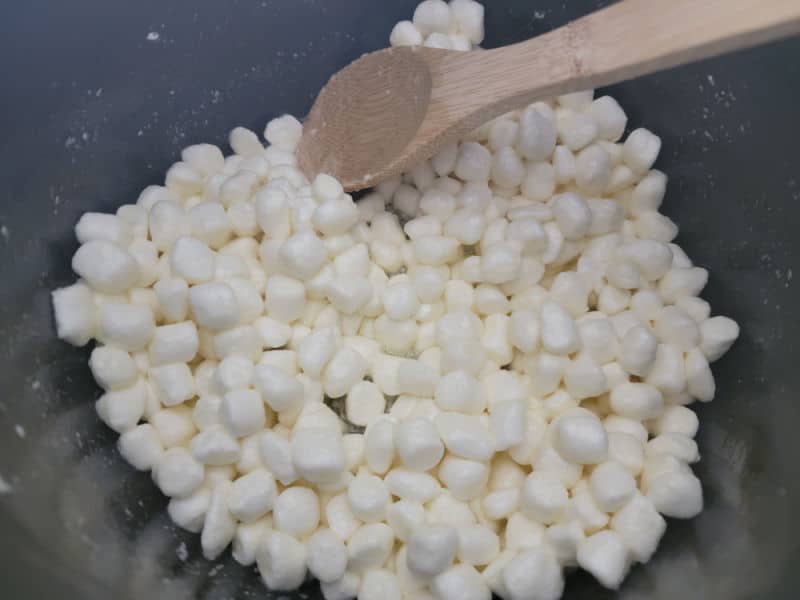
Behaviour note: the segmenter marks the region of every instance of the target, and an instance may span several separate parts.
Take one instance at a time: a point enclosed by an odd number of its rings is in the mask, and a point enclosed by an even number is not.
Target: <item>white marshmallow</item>
[[[362,573],[381,566],[387,561],[391,553],[394,542],[394,534],[391,528],[384,523],[369,523],[359,527],[347,540],[348,562],[348,568],[358,573]]]
[[[158,464],[164,452],[164,448],[155,428],[149,424],[142,424],[123,433],[119,438],[117,445],[120,453],[126,461],[140,471],[150,470]]]
[[[205,517],[201,538],[201,544],[204,556],[208,560],[215,560],[232,541],[236,532],[237,523],[229,511],[227,500],[231,485],[226,481],[217,485],[212,492],[208,510]]]
[[[628,166],[636,173],[644,173],[652,167],[661,149],[661,139],[651,132],[643,128],[639,128],[630,133],[623,146],[623,159]]]
[[[617,415],[640,421],[659,417],[663,410],[663,397],[659,389],[646,383],[625,383],[612,389],[610,396],[610,406]]]
[[[526,406],[522,400],[513,398],[496,401],[490,404],[490,429],[495,441],[495,451],[502,451],[522,443],[524,438],[526,426]]]
[[[95,334],[95,307],[91,290],[82,283],[77,283],[70,286],[58,289],[52,292],[52,300],[54,309],[57,333],[58,337],[76,346],[84,346]]]
[[[480,414],[485,407],[486,403],[482,390],[475,377],[464,371],[452,371],[441,378],[436,387],[434,395],[437,405],[444,411],[450,411],[471,414]]]
[[[577,351],[580,347],[580,339],[576,325],[571,316],[566,312],[562,306],[554,302],[548,301],[542,306],[540,319],[541,335],[542,344],[545,350],[554,354],[564,355]]]
[[[147,305],[111,302],[100,305],[97,314],[97,338],[105,344],[115,346],[130,352],[135,352],[141,350],[149,343],[155,332],[155,325],[152,311]]]
[[[253,390],[244,389],[232,391],[224,395],[220,410],[221,419],[228,431],[237,437],[244,437],[256,433],[264,427],[266,420],[266,415],[263,401],[259,393]]]
[[[687,377],[683,353],[680,349],[670,344],[659,344],[653,365],[645,378],[645,382],[657,388],[667,396],[674,396],[683,392],[687,384]],[[660,411],[651,417],[654,418],[660,415]]]
[[[196,396],[196,385],[190,369],[185,363],[172,363],[151,368],[150,373],[151,383],[159,399],[164,406],[176,406]]]
[[[215,466],[229,465],[238,462],[240,454],[240,447],[238,441],[221,426],[213,426],[200,433],[191,440],[191,452],[195,459],[204,464]]]
[[[589,572],[605,587],[612,589],[617,589],[624,578],[629,568],[628,551],[621,536],[614,531],[607,530],[595,534],[585,539],[578,547],[577,558],[578,564],[584,569]]]
[[[164,494],[175,498],[184,498],[192,494],[202,485],[204,477],[204,468],[202,464],[195,460],[184,447],[176,447],[168,450],[162,455],[153,472],[154,480]]]
[[[108,294],[117,294],[125,292],[136,284],[140,277],[140,269],[133,257],[122,247],[112,242],[101,240],[92,240],[81,245],[72,259],[72,268],[81,277],[96,291]]]
[[[391,465],[394,455],[394,425],[392,421],[387,418],[382,418],[375,421],[368,426],[365,432],[365,455],[366,461],[372,471],[381,474],[385,473]]]
[[[290,535],[279,531],[270,531],[266,535],[257,553],[256,559],[259,572],[265,584],[270,590],[279,591],[289,591],[299,588],[306,577],[306,566],[307,554],[305,545]]]
[[[299,411],[302,405],[304,392],[303,387],[299,380],[281,368],[266,364],[261,364],[255,367],[253,374],[253,384],[261,398],[276,412],[285,412],[294,413]]]
[[[436,428],[429,420],[420,417],[402,420],[394,429],[394,445],[401,460],[408,468],[417,471],[426,471],[437,465],[444,454],[444,446]]]
[[[402,499],[388,506],[386,513],[386,518],[387,522],[391,527],[396,537],[402,541],[407,541],[413,532],[425,522],[425,510],[421,503],[410,500]]]
[[[308,488],[296,486],[287,488],[275,498],[273,506],[273,521],[276,530],[297,537],[303,537],[313,532],[318,526],[320,515],[319,499],[314,491]]]
[[[350,509],[349,502],[346,494],[340,494],[330,499],[325,507],[325,520],[330,528],[343,540],[347,540],[358,527],[362,523],[355,517]]]
[[[390,501],[390,496],[384,481],[377,476],[366,473],[360,473],[349,483],[347,494],[350,509],[355,517],[365,522],[375,522],[383,520]]]
[[[458,549],[458,536],[455,528],[439,525],[431,525],[431,526],[419,528],[413,532],[408,541],[407,550],[407,566],[412,573],[421,576],[434,576],[444,571],[452,564]]]
[[[425,397],[429,397],[433,396],[439,381],[439,373],[428,365],[418,360],[405,360],[400,363],[398,374],[398,384],[401,393]]]
[[[274,475],[276,479],[284,485],[289,485],[295,481],[298,477],[292,460],[290,443],[287,438],[274,431],[266,431],[261,434],[260,441],[260,445],[261,457],[265,467]]]
[[[565,487],[557,478],[545,472],[534,471],[525,481],[520,504],[522,513],[529,518],[542,523],[550,523],[558,521],[566,508],[568,501],[568,495]]]
[[[525,109],[522,113],[519,120],[519,134],[516,148],[519,153],[530,162],[540,162],[548,159],[556,147],[557,131],[554,122],[538,110],[536,106],[532,105]]]
[[[255,563],[258,550],[264,538],[271,531],[272,519],[268,517],[252,523],[240,523],[237,527],[235,535],[232,544],[232,556],[238,563],[244,566],[249,566]]]
[[[660,540],[666,529],[666,523],[648,498],[636,494],[628,503],[615,514],[611,520],[611,529],[618,533],[627,547],[633,559],[643,563],[648,562],[654,553]]]
[[[222,360],[218,365],[214,373],[213,378],[215,389],[223,394],[238,389],[244,389],[249,388],[253,380],[254,367],[252,361],[248,358],[243,356],[233,355]]]
[[[571,462],[583,464],[597,464],[606,460],[608,453],[608,440],[607,435],[600,420],[596,417],[582,414],[567,414],[557,419],[554,424],[554,436],[553,443],[555,448],[563,458]]]
[[[538,547],[527,549],[509,561],[503,570],[502,581],[504,597],[514,600],[532,599],[537,600],[555,600],[561,597],[564,586],[564,582],[561,567],[552,551],[542,544]]]
[[[403,596],[398,576],[394,573],[385,569],[370,569],[362,576],[360,586],[358,592],[358,598],[362,600],[402,600]]]
[[[567,392],[573,396],[576,400],[582,400],[586,398],[599,396],[606,392],[608,388],[608,383],[603,370],[589,357],[584,355],[579,357],[575,360],[569,362],[564,373],[564,382]]]
[[[330,583],[340,580],[345,574],[348,559],[347,550],[343,541],[331,529],[320,529],[307,541],[308,564],[309,572],[323,583]]]
[[[454,456],[447,456],[442,461],[438,471],[438,477],[451,492],[456,499],[463,501],[469,501],[479,496],[484,490],[489,478],[489,467],[486,463],[462,459]]]
[[[494,452],[495,441],[491,433],[480,417],[454,413],[441,413],[435,417],[434,422],[448,451],[463,458],[480,461],[486,461],[490,459]]]
[[[325,368],[322,379],[323,387],[326,394],[333,398],[338,398],[346,395],[354,385],[363,379],[368,369],[368,363],[359,353],[351,348],[346,347],[338,350]]]
[[[703,322],[700,326],[701,339],[700,348],[703,353],[709,362],[714,362],[723,356],[728,350],[738,337],[740,332],[739,326],[732,320],[726,317],[716,316]]]
[[[129,387],[135,383],[139,374],[138,369],[134,361],[126,351],[110,346],[98,346],[91,353],[89,365],[96,382],[105,390],[123,389]]]
[[[605,512],[612,513],[623,507],[633,496],[636,492],[637,488],[636,482],[631,474],[622,464],[614,462],[605,462],[594,469],[590,478],[590,488],[594,499],[598,507]]]
[[[619,364],[630,374],[640,376],[646,376],[655,362],[658,348],[658,339],[646,325],[637,325],[629,329],[622,338],[619,350],[618,359]]]
[[[698,296],[708,281],[708,272],[704,269],[697,267],[673,267],[663,276],[658,285],[658,289],[665,303],[673,303],[683,296]]]
[[[259,519],[273,508],[277,491],[275,481],[271,473],[263,469],[257,469],[235,480],[231,489],[228,500],[229,509],[235,518],[245,523],[251,523]]]
[[[299,281],[279,274],[269,277],[266,284],[266,307],[268,316],[282,322],[289,323],[301,317],[305,309],[306,300],[304,285]]]
[[[515,245],[505,242],[496,242],[486,247],[481,257],[481,275],[483,280],[489,283],[498,284],[509,282],[516,278],[519,273],[521,265],[521,258],[519,249]]]
[[[301,428],[296,428],[292,435],[291,444],[293,462],[298,475],[309,482],[319,484],[332,483],[340,477],[346,466],[346,459],[340,431],[336,429],[305,426]]]
[[[345,407],[347,420],[351,423],[358,426],[367,426],[374,421],[384,413],[386,404],[385,398],[383,394],[375,383],[368,381],[360,381],[351,388],[347,395]]]
[[[171,519],[180,527],[193,533],[199,533],[203,527],[206,514],[211,501],[211,492],[208,488],[200,487],[194,493],[183,498],[172,498],[168,505],[168,513]]]

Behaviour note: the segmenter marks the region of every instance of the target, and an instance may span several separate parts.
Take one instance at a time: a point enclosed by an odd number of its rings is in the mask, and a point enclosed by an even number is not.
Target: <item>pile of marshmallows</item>
[[[151,471],[177,525],[201,534],[204,554],[214,560],[232,543],[236,561],[257,565],[268,588],[294,590],[310,575],[320,580],[325,598],[488,600],[492,591],[507,600],[555,600],[564,590],[563,569],[581,566],[610,589],[619,586],[631,564],[650,559],[665,529],[664,517],[691,518],[702,509],[701,485],[688,466],[698,460],[696,414],[685,405],[713,399],[715,386],[709,363],[721,357],[738,335],[738,326],[726,317],[710,317],[710,305],[698,297],[709,276],[672,243],[678,227],[659,211],[668,178],[652,167],[661,146],[657,135],[637,128],[620,144],[628,118],[614,99],[588,91],[541,102],[497,119],[397,180],[388,181],[357,203],[327,174],[308,181],[295,165],[301,123],[286,115],[266,125],[266,149],[255,133],[239,127],[230,133],[231,156],[206,143],[188,147],[167,173],[165,186],[152,186],[115,214],[86,213],[74,229],[81,245],[71,261],[80,282],[52,293],[59,336],[76,346],[97,339],[89,365],[104,393],[95,406],[102,420],[120,434],[119,451],[135,468]],[[470,0],[427,0],[392,32],[392,42],[466,48],[482,40],[483,7]],[[342,398],[348,427],[328,405]]]

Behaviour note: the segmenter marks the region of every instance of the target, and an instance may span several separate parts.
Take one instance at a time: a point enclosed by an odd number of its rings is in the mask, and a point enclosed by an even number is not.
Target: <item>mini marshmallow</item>
[[[431,525],[414,531],[408,541],[407,550],[407,566],[412,573],[421,576],[434,576],[444,571],[452,564],[458,549],[458,536],[455,528],[439,525]]]
[[[112,242],[101,240],[92,240],[81,245],[73,257],[72,262],[72,268],[81,277],[96,291],[108,294],[117,294],[125,292],[138,282],[140,275],[140,270],[136,261],[124,248]]]
[[[566,461],[551,445],[542,445],[537,457],[533,463],[534,472],[538,471],[556,478],[566,487],[572,487],[580,478],[583,471],[582,466]]]
[[[126,461],[138,470],[145,471],[154,468],[160,460],[164,452],[164,448],[155,428],[149,424],[142,424],[125,432],[119,437],[117,445],[120,453]]]
[[[708,272],[704,269],[697,267],[678,268],[672,267],[662,278],[658,284],[658,289],[665,303],[672,303],[684,296],[698,296],[705,286],[708,280]]]
[[[420,417],[402,420],[394,429],[394,445],[401,460],[408,468],[417,471],[426,471],[437,465],[444,454],[444,445],[435,426],[428,420]]]
[[[645,376],[649,372],[656,360],[658,348],[658,340],[648,327],[644,325],[639,325],[630,328],[622,338],[619,350],[618,361],[622,368],[632,375]]]
[[[593,533],[606,527],[609,521],[609,517],[607,513],[601,510],[597,504],[585,480],[582,480],[575,485],[571,491],[571,497],[568,509],[569,517],[575,519],[586,533]]]
[[[603,370],[590,358],[586,356],[581,356],[575,360],[568,363],[564,373],[564,382],[567,392],[573,396],[576,400],[582,400],[586,398],[599,396],[607,391],[608,387],[608,383]]]
[[[345,406],[347,420],[354,425],[361,426],[367,426],[383,414],[385,410],[386,401],[383,394],[375,383],[368,381],[362,381],[355,384],[350,390],[347,395]]]
[[[221,426],[213,426],[196,435],[191,442],[191,451],[194,458],[205,465],[218,466],[234,464],[239,460],[240,448],[238,441]]]
[[[361,523],[352,513],[346,494],[340,494],[330,499],[325,506],[325,520],[329,527],[343,540],[347,540],[354,531],[358,528]]]
[[[165,321],[169,323],[173,323],[184,321],[188,315],[189,301],[189,292],[188,285],[185,280],[177,278],[171,278],[169,279],[161,279],[155,283],[154,288],[161,313]]]
[[[257,553],[257,565],[263,581],[270,590],[279,591],[289,591],[299,588],[306,577],[306,566],[307,554],[305,545],[290,535],[279,531],[270,531],[266,535]]]
[[[375,421],[368,426],[365,432],[365,455],[366,461],[372,471],[381,474],[385,473],[391,465],[394,455],[394,425],[392,421],[386,418],[382,418]]]
[[[395,468],[388,472],[384,479],[387,488],[393,495],[402,499],[422,503],[427,503],[436,497],[441,491],[441,487],[438,481],[430,475],[402,468]]]
[[[732,320],[726,317],[716,316],[701,323],[700,328],[701,339],[700,348],[703,353],[709,362],[714,362],[723,356],[728,350],[738,337],[740,332],[739,326]]]
[[[495,441],[495,451],[502,451],[522,443],[524,438],[526,426],[526,407],[524,401],[516,398],[510,398],[495,402],[490,405],[490,429]]]
[[[135,352],[143,349],[153,337],[156,328],[152,311],[147,305],[110,302],[100,306],[97,313],[97,338],[105,344],[118,347],[129,352]]]
[[[446,456],[440,465],[438,473],[439,478],[445,485],[456,499],[463,501],[469,501],[479,496],[485,488],[489,475],[489,468],[486,463],[467,460],[452,456]]]
[[[193,413],[185,406],[174,406],[176,407],[162,409],[150,415],[150,423],[155,429],[161,442],[165,448],[172,448],[176,446],[187,446],[192,438],[197,432],[193,419]]]
[[[403,597],[399,579],[395,573],[385,569],[370,569],[362,576],[360,586],[358,592],[358,598],[362,600],[402,600]]]
[[[520,600],[524,598],[534,598],[538,600],[554,600],[562,596],[564,583],[561,567],[552,551],[543,545],[526,550],[515,557],[506,565],[502,576],[503,590],[507,592],[504,596],[513,600]]]
[[[325,368],[322,379],[323,387],[327,395],[333,398],[345,396],[355,384],[363,379],[367,372],[368,365],[365,359],[355,350],[346,347],[338,350]]]
[[[228,503],[230,511],[235,518],[245,523],[255,522],[272,509],[277,492],[275,481],[271,473],[263,469],[256,469],[234,481],[229,496]]]
[[[390,498],[389,492],[383,480],[376,476],[365,473],[360,473],[350,483],[348,487],[347,496],[350,508],[354,516],[364,522],[375,522],[383,520]]]
[[[89,365],[96,382],[105,390],[123,389],[129,387],[135,383],[139,374],[138,369],[134,361],[126,351],[110,346],[98,346],[91,353]]]
[[[232,541],[236,532],[237,523],[229,511],[227,501],[231,486],[228,481],[219,484],[214,488],[204,522],[201,538],[201,544],[204,557],[208,560],[215,560]]]
[[[657,388],[667,396],[677,395],[685,390],[687,382],[685,365],[683,353],[679,348],[670,344],[659,344],[653,365],[645,378],[645,382]],[[651,417],[654,418],[660,415],[660,411]]]
[[[234,355],[223,359],[218,365],[214,373],[213,379],[215,388],[223,394],[238,389],[247,389],[252,383],[254,367],[252,361],[245,357]]]
[[[185,498],[193,493],[202,485],[204,477],[204,468],[202,464],[195,460],[184,447],[176,447],[168,450],[162,455],[153,472],[154,480],[164,494],[175,498]]]
[[[213,279],[215,271],[215,254],[206,244],[196,238],[185,236],[176,240],[169,253],[170,267],[173,274],[184,279],[191,284],[198,284],[208,282]]]
[[[623,146],[623,159],[628,166],[636,173],[645,173],[653,166],[661,148],[661,139],[651,132],[643,128],[639,128],[630,133]]]
[[[382,566],[388,559],[391,553],[394,542],[394,534],[391,528],[384,523],[369,523],[359,527],[347,540],[348,562],[348,568],[358,573],[364,572]]]
[[[180,527],[193,533],[199,533],[203,527],[206,514],[211,501],[211,493],[209,489],[201,487],[194,493],[184,498],[172,498],[168,505],[168,513],[171,519]]]
[[[554,424],[554,436],[553,443],[555,448],[563,458],[571,462],[583,464],[597,464],[607,459],[608,450],[608,440],[607,435],[600,420],[593,416],[578,414],[567,414],[557,419]]]
[[[334,199],[328,199],[320,203],[314,212],[311,220],[315,228],[321,233],[327,236],[333,236],[345,234],[358,220],[359,216],[359,212],[351,198],[348,196],[342,195]]]
[[[654,554],[658,544],[666,529],[666,523],[648,498],[637,494],[611,518],[611,529],[619,534],[634,559],[643,563],[648,562]]]
[[[445,411],[459,412],[476,415],[481,413],[487,404],[477,379],[465,371],[452,371],[442,377],[436,386],[434,398],[438,407]]]
[[[152,365],[161,365],[169,363],[187,363],[193,360],[199,349],[199,340],[197,327],[193,321],[184,321],[184,322],[166,325],[155,328],[149,348],[149,357]]]
[[[522,513],[529,518],[545,524],[558,521],[566,508],[568,501],[568,495],[565,487],[557,478],[547,473],[534,471],[525,481],[522,491],[522,495],[520,504]]]
[[[346,546],[339,536],[329,529],[320,529],[307,540],[308,566],[310,573],[322,583],[330,583],[341,579],[345,574],[348,558]]]
[[[627,573],[629,566],[627,548],[621,536],[614,531],[607,530],[595,534],[585,539],[578,547],[577,560],[580,567],[591,573],[603,586],[612,589],[617,589]]]
[[[439,373],[428,365],[417,360],[405,360],[400,363],[398,374],[398,384],[401,393],[425,397],[433,396],[439,381]]]
[[[541,335],[542,344],[545,350],[554,354],[564,355],[577,351],[580,347],[580,339],[576,325],[571,316],[557,303],[549,301],[542,306],[540,319]]]
[[[268,517],[252,523],[240,523],[237,527],[235,535],[232,544],[232,556],[238,563],[244,566],[249,566],[254,564],[256,560],[256,555],[264,537],[271,531],[272,519]]]
[[[640,421],[659,417],[663,410],[663,397],[658,388],[646,383],[625,383],[614,388],[610,395],[610,404],[613,411],[618,415]]]
[[[261,458],[265,466],[275,477],[282,484],[287,486],[294,482],[298,477],[292,460],[290,443],[288,439],[275,431],[266,431],[261,433],[259,442],[260,446]]]
[[[295,537],[301,537],[312,533],[318,526],[320,515],[319,499],[314,491],[308,488],[296,486],[287,488],[275,498],[272,511],[275,529]]]
[[[519,120],[519,132],[516,149],[524,158],[531,162],[540,162],[548,159],[555,148],[558,133],[554,122],[538,110],[536,106],[532,105],[525,109],[522,113]]]
[[[495,442],[491,433],[480,417],[454,413],[441,413],[435,417],[434,422],[448,451],[463,458],[480,461],[488,461],[494,453]]]
[[[244,389],[232,391],[224,395],[220,410],[221,419],[226,428],[237,437],[244,437],[256,433],[264,427],[266,420],[266,415],[263,402],[259,393],[253,390]]]
[[[70,286],[58,289],[51,293],[58,337],[76,346],[84,346],[95,334],[95,307],[91,290],[82,283],[77,283]]]
[[[662,433],[649,441],[646,445],[646,456],[649,457],[660,454],[664,454],[673,456],[684,462],[689,463],[697,462],[700,458],[696,441],[686,436],[679,433]]]
[[[298,412],[302,405],[304,392],[303,386],[297,378],[291,375],[281,368],[267,364],[260,364],[253,370],[253,384],[261,398],[276,412],[287,411],[291,413]]]
[[[610,156],[603,147],[598,144],[592,144],[579,152],[576,158],[575,175],[575,182],[582,193],[593,195],[602,195],[608,189],[612,173],[612,165]],[[565,231],[565,237],[572,239]]]
[[[658,512],[667,517],[678,519],[690,519],[700,513],[703,509],[703,491],[699,480],[691,471],[687,470],[669,470],[648,479],[647,486],[647,497],[653,504]]]
[[[162,404],[169,407],[175,406],[193,398],[196,394],[196,385],[190,369],[185,363],[172,363],[151,368],[150,373],[151,382]]]
[[[327,258],[327,251],[323,242],[311,231],[301,231],[284,241],[279,250],[279,258],[283,270],[304,281],[310,279],[319,272]]]
[[[633,475],[637,477],[640,473],[644,463],[644,449],[641,441],[634,436],[626,433],[616,432],[609,432],[608,437],[609,441],[608,460],[619,462]]]
[[[305,289],[302,283],[297,280],[279,274],[271,276],[267,281],[266,288],[266,308],[268,316],[282,322],[289,323],[301,317],[305,308]]]
[[[521,264],[521,258],[519,249],[515,245],[505,242],[495,242],[488,246],[484,251],[481,257],[481,275],[483,280],[489,283],[498,284],[509,282],[516,278],[519,273]]]
[[[590,488],[594,499],[600,509],[608,513],[616,512],[630,500],[636,492],[637,488],[636,482],[631,474],[622,464],[614,462],[605,462],[594,469],[589,480]]]
[[[346,458],[339,429],[306,426],[301,429],[296,428],[292,435],[291,446],[293,462],[298,475],[309,482],[319,484],[330,483],[336,480],[346,468]]]
[[[407,541],[415,530],[425,522],[425,510],[420,502],[402,499],[388,506],[386,513],[386,520],[394,532],[394,534],[400,541]]]
[[[336,352],[338,345],[337,337],[334,330],[329,328],[324,328],[313,331],[305,338],[301,341],[298,351],[298,362],[305,373],[314,378],[321,378],[323,371],[333,357]]]

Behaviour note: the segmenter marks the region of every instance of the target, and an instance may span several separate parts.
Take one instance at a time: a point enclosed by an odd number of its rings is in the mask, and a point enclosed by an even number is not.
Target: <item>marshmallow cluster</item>
[[[95,405],[100,418],[119,434],[119,451],[138,470],[151,471],[156,485],[170,498],[169,515],[180,527],[200,533],[204,555],[214,560],[230,545],[237,562],[256,564],[268,588],[292,591],[313,575],[327,600],[400,598],[554,600],[563,593],[563,569],[582,567],[606,587],[617,588],[632,565],[650,560],[666,527],[664,517],[691,518],[703,508],[701,485],[689,466],[698,460],[697,417],[687,404],[713,399],[716,385],[709,365],[725,353],[740,333],[735,321],[715,315],[699,296],[709,275],[673,243],[678,226],[659,212],[668,178],[654,167],[661,140],[643,128],[624,136],[628,118],[614,99],[587,91],[545,100],[494,120],[401,177],[384,182],[357,203],[327,174],[308,181],[297,166],[295,151],[303,126],[287,115],[267,124],[264,144],[254,132],[239,127],[230,133],[231,156],[208,144],[190,146],[167,172],[165,185],[149,187],[115,214],[86,213],[74,228],[81,245],[71,263],[80,281],[52,293],[58,336],[76,346],[97,340],[88,365],[103,393]],[[483,7],[472,0],[426,0],[390,34],[392,44],[469,50],[483,40]]]

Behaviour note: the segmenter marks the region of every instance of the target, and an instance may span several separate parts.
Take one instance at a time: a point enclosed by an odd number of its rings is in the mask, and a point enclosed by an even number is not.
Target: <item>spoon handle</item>
[[[499,114],[542,98],[611,84],[786,36],[800,31],[800,0],[623,0],[558,29],[525,42],[481,53],[449,54],[440,71],[444,88],[436,91],[447,97],[464,99],[470,106],[462,115],[475,112]],[[463,76],[467,71],[481,75],[468,83]],[[461,84],[471,89],[455,91],[452,86]]]

